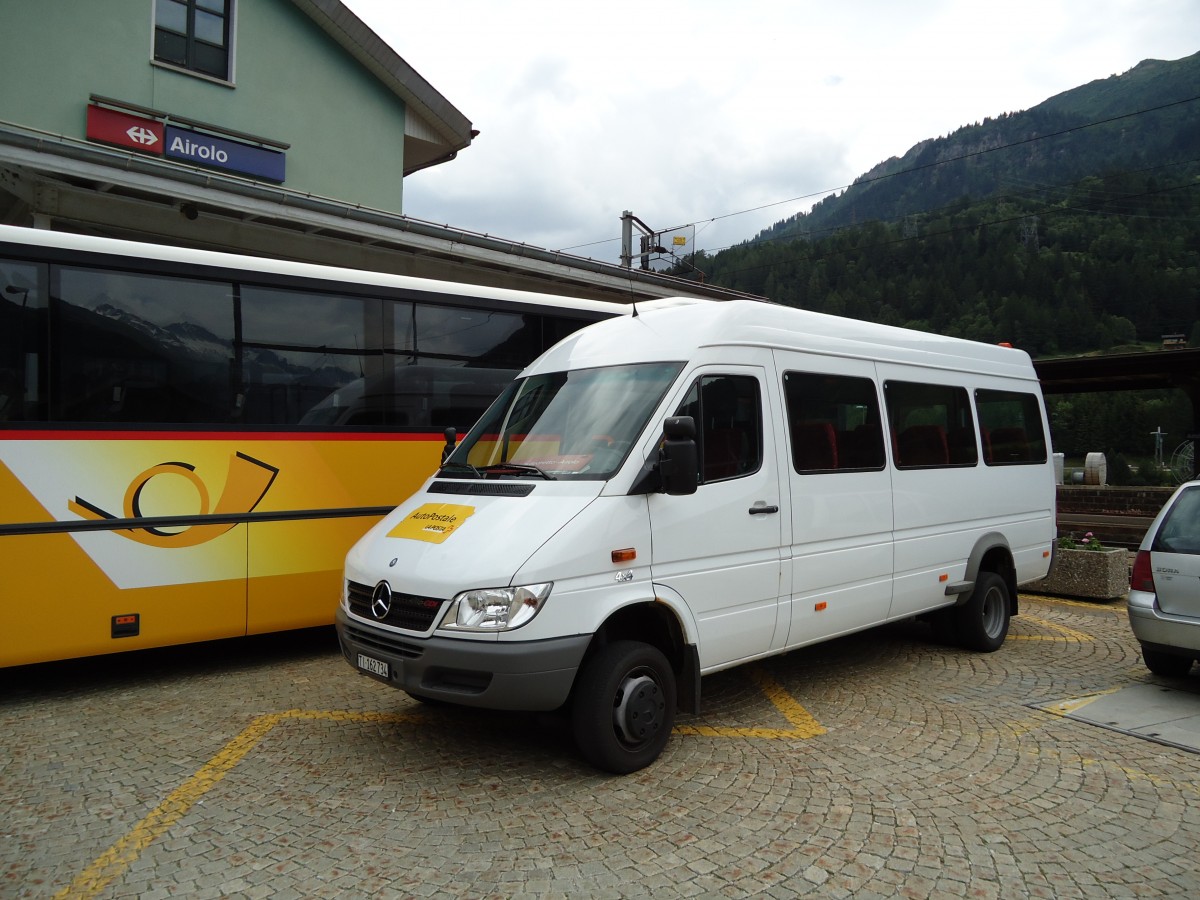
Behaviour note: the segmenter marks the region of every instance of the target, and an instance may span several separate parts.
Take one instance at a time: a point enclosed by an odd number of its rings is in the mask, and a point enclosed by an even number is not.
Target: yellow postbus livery
[[[516,372],[556,341],[588,323],[622,312],[618,305],[327,267],[0,226],[0,665],[7,666],[332,623],[346,551],[376,520],[412,492],[438,465],[448,426],[463,434]]]

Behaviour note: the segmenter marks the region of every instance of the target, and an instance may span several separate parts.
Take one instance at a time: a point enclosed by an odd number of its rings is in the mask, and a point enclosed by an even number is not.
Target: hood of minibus
[[[393,590],[424,597],[449,599],[462,590],[509,586],[515,574],[534,552],[599,496],[605,484],[601,481],[535,481],[515,480],[451,481],[456,493],[439,492],[446,480],[438,480],[419,491],[375,526],[348,552],[346,563],[346,579],[373,586],[385,578]]]

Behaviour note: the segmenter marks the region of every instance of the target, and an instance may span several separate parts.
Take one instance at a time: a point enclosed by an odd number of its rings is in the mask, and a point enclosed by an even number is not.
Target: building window
[[[230,74],[230,51],[232,0],[155,0],[155,33],[154,56],[156,60],[228,81]]]

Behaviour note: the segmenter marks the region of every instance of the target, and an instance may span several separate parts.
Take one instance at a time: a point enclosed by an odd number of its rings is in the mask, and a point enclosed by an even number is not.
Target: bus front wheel
[[[669,739],[676,711],[676,685],[674,673],[667,659],[657,648],[641,642],[621,640],[606,646],[583,665],[572,702],[572,722],[575,741],[585,759],[597,768],[617,774],[626,774],[644,768],[658,757]]]

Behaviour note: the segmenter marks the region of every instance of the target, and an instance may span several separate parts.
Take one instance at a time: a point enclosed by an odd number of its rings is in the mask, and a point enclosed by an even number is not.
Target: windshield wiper
[[[467,463],[457,462],[446,462],[439,467],[438,474],[449,471],[466,471],[471,473],[476,478],[481,478],[483,477],[479,469],[472,465]]]
[[[515,474],[533,474],[547,480],[558,480],[553,476],[536,465],[506,462],[483,467],[478,470],[485,478],[487,473],[500,474],[510,473]]]

